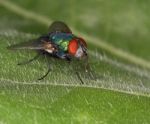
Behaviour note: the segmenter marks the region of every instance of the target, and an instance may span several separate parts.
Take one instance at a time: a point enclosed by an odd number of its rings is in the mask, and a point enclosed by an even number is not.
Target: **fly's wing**
[[[37,39],[33,40],[31,40],[27,42],[25,42],[18,44],[13,45],[6,47],[10,50],[16,50],[23,49],[36,50],[40,50],[44,48],[44,46],[42,42],[41,42]]]
[[[49,33],[61,32],[64,33],[72,33],[72,32],[68,26],[63,22],[59,21],[56,21],[52,23],[49,28]]]
[[[6,47],[10,50],[17,50],[21,49],[36,50],[43,50],[51,52],[53,52],[57,50],[57,46],[54,45],[49,39],[49,37],[45,36],[41,36],[40,38],[28,41],[29,42],[25,42],[18,44],[13,45]]]

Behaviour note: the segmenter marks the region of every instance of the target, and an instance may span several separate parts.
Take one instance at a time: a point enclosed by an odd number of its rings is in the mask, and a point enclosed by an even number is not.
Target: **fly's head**
[[[68,51],[70,55],[76,58],[80,59],[87,58],[87,45],[84,39],[82,38],[77,38],[79,37],[72,39],[69,43],[68,47]]]

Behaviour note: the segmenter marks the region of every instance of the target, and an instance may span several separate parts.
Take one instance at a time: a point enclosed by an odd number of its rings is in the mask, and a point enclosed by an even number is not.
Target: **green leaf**
[[[120,0],[112,1],[84,1],[74,1],[62,1],[56,0],[55,2],[38,0],[28,0],[24,1],[14,0],[15,1],[0,0],[0,69],[0,123],[62,123],[66,124],[75,123],[131,123],[150,123],[150,108],[149,110],[150,100],[149,96],[150,92],[150,58],[149,54],[150,50],[149,35],[149,2],[137,0],[135,1],[118,1]],[[53,20],[59,20],[64,21],[70,26],[74,33],[87,40],[89,52],[89,62],[92,69],[90,76],[84,73],[79,62],[73,62],[69,64],[63,61],[59,61],[51,58],[46,58],[42,57],[38,60],[30,64],[23,66],[18,66],[17,63],[31,58],[35,56],[35,53],[31,51],[7,51],[6,46],[36,38],[47,32],[49,26]],[[37,81],[38,78],[45,74],[47,70],[46,61],[48,59],[52,67],[52,71],[43,81]],[[74,68],[77,67],[84,82],[82,85],[75,73]]]

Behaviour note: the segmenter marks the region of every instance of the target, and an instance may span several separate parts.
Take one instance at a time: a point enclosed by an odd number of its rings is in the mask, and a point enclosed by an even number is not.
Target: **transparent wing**
[[[18,44],[13,45],[6,47],[10,50],[14,50],[21,49],[25,49],[38,50],[44,49],[44,43],[36,39],[37,40],[31,40],[27,42],[25,42]]]
[[[49,28],[49,33],[58,32],[68,33],[72,33],[72,32],[68,26],[63,22],[59,21],[56,21],[52,23]]]

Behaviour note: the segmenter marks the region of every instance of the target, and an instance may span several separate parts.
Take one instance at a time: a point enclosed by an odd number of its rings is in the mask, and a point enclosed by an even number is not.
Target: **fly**
[[[52,23],[49,28],[49,32],[45,35],[43,35],[36,39],[31,40],[27,42],[24,42],[22,43],[9,46],[8,45],[8,49],[12,50],[23,49],[35,50],[39,52],[38,53],[36,56],[29,60],[18,64],[18,65],[22,65],[27,64],[37,59],[42,55],[45,54],[51,57],[52,57],[68,61],[70,62],[74,58],[81,60],[85,60],[85,69],[87,73],[88,63],[87,45],[84,39],[73,34],[69,27],[63,22],[59,21],[56,21]],[[37,80],[41,80],[43,79],[48,75],[51,70],[50,66],[49,66],[47,71],[45,75],[44,75],[40,78]],[[77,77],[78,77],[82,84],[83,84],[83,80],[81,78],[79,74],[79,72],[76,72]]]

